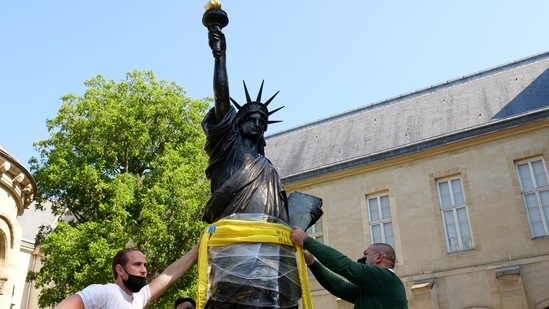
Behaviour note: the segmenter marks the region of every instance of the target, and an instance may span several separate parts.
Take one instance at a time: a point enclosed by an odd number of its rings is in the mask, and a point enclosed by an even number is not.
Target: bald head
[[[394,249],[389,245],[385,243],[374,243],[369,246],[366,250],[369,254],[380,254],[383,258],[380,262],[381,266],[393,269],[396,262],[396,258]]]

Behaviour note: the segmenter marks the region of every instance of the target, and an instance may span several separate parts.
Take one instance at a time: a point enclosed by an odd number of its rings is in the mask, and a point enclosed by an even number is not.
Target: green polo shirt
[[[408,308],[406,294],[404,286],[402,282],[392,270],[376,266],[359,263],[350,259],[338,251],[311,238],[305,238],[303,248],[315,255],[316,261],[309,267],[317,280],[322,286],[332,294],[349,302],[355,304],[354,308],[363,308],[367,309],[380,308],[386,309],[391,308]],[[341,276],[347,280],[342,279]]]

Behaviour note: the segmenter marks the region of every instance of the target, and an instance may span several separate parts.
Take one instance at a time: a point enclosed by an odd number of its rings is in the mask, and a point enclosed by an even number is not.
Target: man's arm
[[[56,309],[85,309],[84,304],[81,298],[78,294],[73,294],[66,298],[60,303],[54,308]]]
[[[372,288],[382,288],[377,285],[373,285],[370,283],[378,281],[380,277],[385,277],[387,270],[383,269],[383,268],[361,264],[354,261],[335,249],[319,242],[309,237],[303,230],[298,227],[293,227],[291,234],[291,239],[296,245],[300,246],[314,254],[317,259],[324,267],[348,280],[352,283],[364,289],[365,287]]]
[[[359,293],[359,288],[355,284],[344,280],[327,269],[319,262],[315,261],[315,257],[312,253],[305,249],[303,251],[305,262],[306,263],[316,279],[322,286],[332,294],[345,300],[351,303],[355,303]],[[303,246],[305,241],[308,237],[306,233],[302,229],[295,227],[292,231],[291,238],[294,243],[299,246]]]
[[[318,261],[329,270],[343,277],[360,288],[362,290],[374,291],[378,292],[384,289],[382,282],[393,279],[395,275],[385,268],[359,263],[349,258],[335,249],[319,242],[311,238],[305,238],[303,248],[308,250],[315,255]]]
[[[327,269],[318,261],[311,264],[308,264],[311,271],[318,282],[323,287],[329,292],[334,295],[343,299],[351,303],[355,303],[359,292],[358,286],[350,282],[344,280]]]
[[[196,260],[198,255],[198,244],[183,256],[174,262],[163,271],[159,276],[149,283],[151,294],[151,302],[155,300],[162,295],[169,286],[181,278],[186,272],[193,264]]]

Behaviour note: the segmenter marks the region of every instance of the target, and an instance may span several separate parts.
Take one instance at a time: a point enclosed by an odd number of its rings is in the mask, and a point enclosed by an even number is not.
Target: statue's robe
[[[277,170],[268,159],[246,145],[235,121],[236,111],[232,107],[221,121],[216,122],[214,111],[210,110],[204,119],[202,125],[207,138],[205,149],[210,159],[206,174],[210,180],[212,195],[205,208],[202,219],[208,223],[213,223],[223,218],[230,217],[239,219],[289,224],[287,198]],[[209,280],[210,290],[206,308],[287,308],[297,306],[297,301],[300,297],[300,289],[294,249],[288,246],[268,243],[248,243],[209,248],[210,273]],[[260,142],[264,143],[263,137]]]

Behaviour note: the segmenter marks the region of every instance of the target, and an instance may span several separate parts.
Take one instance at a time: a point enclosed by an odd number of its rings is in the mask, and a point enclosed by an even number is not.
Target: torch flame
[[[205,5],[205,9],[206,11],[212,9],[220,9],[221,7],[221,2],[218,0],[209,0],[207,4]]]

